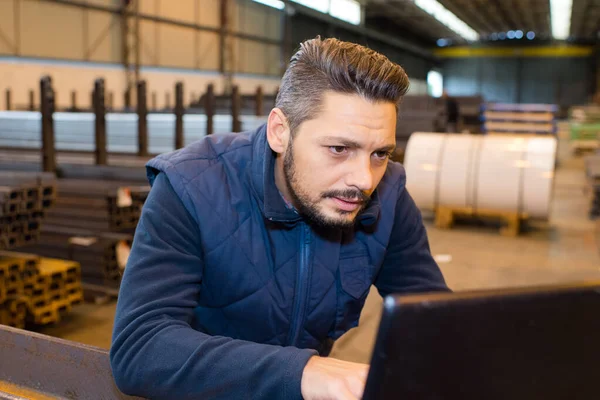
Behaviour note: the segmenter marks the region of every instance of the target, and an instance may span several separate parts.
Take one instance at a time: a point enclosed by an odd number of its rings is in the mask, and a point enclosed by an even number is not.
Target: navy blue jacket
[[[252,132],[209,136],[180,150],[159,156],[148,163],[147,170],[152,189],[144,206],[120,289],[110,357],[117,386],[126,393],[153,398],[240,399],[302,399],[300,385],[303,370],[310,356],[328,354],[334,340],[358,324],[359,316],[372,282],[382,294],[447,290],[442,274],[432,257],[420,213],[405,187],[405,172],[400,164],[391,162],[368,207],[358,218],[354,229],[315,230],[286,205],[275,184],[274,175],[275,158],[266,140],[266,125]]]

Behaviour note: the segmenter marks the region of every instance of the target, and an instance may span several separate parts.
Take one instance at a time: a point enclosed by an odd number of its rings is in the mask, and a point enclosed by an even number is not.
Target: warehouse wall
[[[109,90],[115,91],[115,106],[122,103],[122,93],[125,89],[125,75],[121,66],[122,52],[121,18],[111,12],[37,0],[0,0],[0,90],[12,88],[14,104],[28,104],[28,89],[37,89],[39,79],[42,74],[52,74],[58,95],[59,106],[69,105],[71,91],[76,90],[81,106],[89,103],[89,92],[96,77],[105,77]],[[191,25],[199,25],[215,29],[220,26],[220,0],[141,0],[139,13],[149,17],[140,19],[140,52],[143,78],[148,80],[150,91],[172,91],[175,80],[183,80],[189,92],[202,93],[208,83],[215,83],[218,92],[222,89],[222,78],[217,72],[219,68],[219,34],[164,22],[152,21],[151,17],[157,16]],[[267,92],[274,91],[279,84],[280,62],[280,45],[244,39],[231,38],[231,52],[227,52],[227,70],[234,72],[234,82],[240,85],[243,93],[253,92],[260,83]],[[229,12],[232,31],[269,39],[276,44],[279,39],[281,26],[279,11],[248,0],[231,1]],[[120,0],[75,0],[75,2],[110,7],[120,5]],[[158,95],[159,107],[164,103],[165,95]],[[130,30],[135,26],[131,18]]]
[[[119,62],[121,54],[120,24],[117,17],[110,13],[83,9],[76,7],[42,1],[30,0],[1,0],[0,5],[0,26],[6,39],[0,42],[0,54],[30,57],[42,57],[75,60],[83,60],[107,62]],[[94,0],[93,4],[104,5],[112,5],[113,0]]]
[[[1,0],[0,5],[0,26],[5,40],[0,40],[0,55],[120,63],[122,51],[120,17],[111,12],[37,0]],[[219,66],[219,32],[193,29],[193,26],[183,26],[142,17],[140,22],[141,44],[141,63],[145,65],[208,70],[217,70]],[[141,0],[140,13],[151,18],[157,16],[168,20],[215,29],[220,27],[220,0]],[[281,25],[279,11],[248,0],[237,0],[230,3],[230,25],[232,32],[248,34],[274,41],[279,41]],[[274,75],[279,74],[279,45],[244,39],[233,39],[232,67],[235,72]],[[113,7],[121,2],[113,0],[74,0],[75,3],[90,4]],[[134,29],[134,21],[130,18],[130,29]]]
[[[569,105],[586,103],[593,90],[594,80],[593,65],[590,58],[586,57],[570,58],[528,57],[530,58],[516,57],[505,58],[497,57],[482,57],[478,58],[459,58],[446,60],[443,65],[444,84],[449,93],[453,95],[472,95],[479,94],[483,95],[486,101],[501,102],[542,103]]]

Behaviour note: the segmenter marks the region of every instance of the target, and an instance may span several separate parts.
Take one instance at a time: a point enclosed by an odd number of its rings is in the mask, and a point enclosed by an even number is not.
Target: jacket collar
[[[294,223],[302,220],[302,217],[293,210],[287,207],[275,183],[275,162],[276,158],[267,141],[266,134],[267,125],[265,124],[256,130],[253,138],[252,175],[252,183],[260,205],[262,213],[268,220],[277,222],[290,223]],[[370,226],[377,222],[380,212],[380,205],[378,191],[375,190],[367,207],[358,217],[358,222],[365,226]]]

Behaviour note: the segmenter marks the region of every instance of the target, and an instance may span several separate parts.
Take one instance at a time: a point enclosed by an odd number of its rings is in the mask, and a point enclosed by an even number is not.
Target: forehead
[[[350,94],[343,94],[332,92],[326,92],[323,97],[323,101],[318,116],[314,119],[305,122],[303,131],[314,138],[338,136],[362,143],[366,146],[387,144],[395,142],[396,117],[396,108],[394,104],[387,102],[373,102],[358,95]]]

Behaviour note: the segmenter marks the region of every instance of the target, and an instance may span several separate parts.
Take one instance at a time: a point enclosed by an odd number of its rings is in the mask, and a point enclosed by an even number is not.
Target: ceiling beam
[[[487,21],[492,21],[493,25],[492,24],[493,32],[505,31],[506,29],[504,22],[499,14],[500,13],[495,13],[489,8],[497,9],[497,6],[494,4],[483,4],[478,1],[475,4],[478,14],[481,15],[481,18]]]
[[[595,5],[593,0],[586,0],[581,9],[580,18],[577,25],[572,24],[571,29],[571,33],[576,35],[580,37],[593,37],[595,33],[594,28],[595,26],[596,30],[600,21],[600,2]],[[591,10],[598,9],[598,17],[595,24],[591,23],[594,18],[594,14]],[[589,31],[585,29],[589,25],[590,29]],[[574,31],[574,28],[577,28],[577,32]]]
[[[527,27],[522,27],[528,31],[537,31],[537,23],[534,14],[533,6],[530,0],[522,0],[522,6],[521,10],[526,17],[526,26]],[[523,33],[526,34],[526,32]]]
[[[489,22],[476,13],[472,7],[461,7],[453,0],[441,0],[440,2],[449,10],[479,33],[480,32],[492,32],[494,31]]]
[[[528,24],[526,21],[526,16],[528,13],[528,11],[524,10],[522,6],[521,0],[512,0],[508,7],[512,15],[512,19],[517,25],[513,26],[512,30],[523,30],[527,31]]]
[[[505,1],[497,0],[491,0],[491,2],[493,2],[497,9],[504,22],[505,30],[508,30],[515,29],[516,23],[512,17],[504,8],[501,4],[506,4],[506,2]]]

